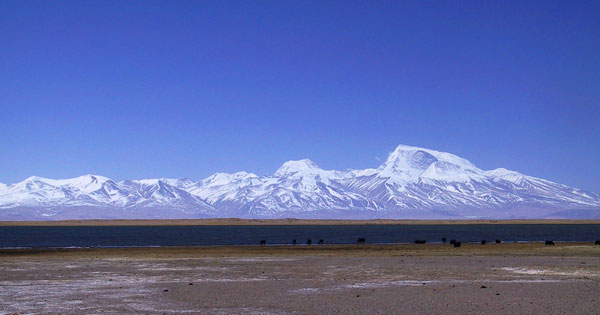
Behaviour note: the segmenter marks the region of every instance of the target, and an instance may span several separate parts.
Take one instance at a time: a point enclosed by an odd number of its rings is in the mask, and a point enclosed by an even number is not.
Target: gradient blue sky
[[[0,183],[14,183],[32,175],[63,179],[93,172],[113,178],[188,177],[198,180],[218,171],[229,172],[244,170],[262,175],[273,173],[285,160],[309,158],[325,169],[376,167],[400,143],[455,153],[486,169],[503,167],[585,189],[600,190],[600,1],[240,1],[17,1],[0,1]]]

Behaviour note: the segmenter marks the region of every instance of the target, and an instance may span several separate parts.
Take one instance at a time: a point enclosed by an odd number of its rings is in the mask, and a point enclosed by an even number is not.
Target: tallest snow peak
[[[468,176],[457,176],[465,171],[468,174],[479,173],[482,171],[467,160],[452,154],[423,148],[404,145],[399,145],[388,157],[385,162],[378,168],[380,177],[390,178],[397,182],[413,182],[418,180],[422,177],[441,179],[456,178],[471,178]]]
[[[393,165],[404,168],[426,169],[430,165],[439,160],[432,154],[427,150],[422,148],[399,145],[388,157],[384,165],[390,166]]]
[[[407,167],[417,169],[425,169],[434,163],[440,161],[452,164],[464,170],[479,170],[474,164],[465,159],[450,153],[442,152],[418,147],[403,145],[398,145],[396,149],[389,155],[385,163],[380,168],[385,168],[394,165],[401,168]]]

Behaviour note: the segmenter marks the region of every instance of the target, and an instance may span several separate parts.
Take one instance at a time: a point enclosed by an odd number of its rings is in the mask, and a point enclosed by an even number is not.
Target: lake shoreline
[[[556,242],[556,246],[545,246],[544,242],[533,241],[529,242],[506,242],[499,244],[489,243],[485,245],[473,243],[463,243],[460,248],[455,248],[450,244],[410,244],[406,243],[394,244],[337,244],[315,245],[273,245],[269,246],[251,245],[221,245],[199,246],[170,246],[148,247],[97,247],[75,248],[0,248],[0,259],[14,257],[50,257],[54,258],[83,257],[117,257],[126,258],[145,257],[182,258],[240,256],[307,256],[356,256],[360,257],[381,256],[441,256],[486,256],[505,255],[528,256],[532,255],[545,256],[561,256],[600,255],[600,247],[591,242]]]

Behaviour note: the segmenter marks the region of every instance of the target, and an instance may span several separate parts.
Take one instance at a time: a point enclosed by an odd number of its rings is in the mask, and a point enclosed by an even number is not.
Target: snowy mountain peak
[[[296,173],[312,173],[321,170],[317,164],[312,161],[308,159],[302,159],[300,160],[293,160],[285,162],[275,173],[274,176],[279,177],[288,175]]]
[[[49,179],[45,178],[38,176],[30,176],[28,177],[21,182],[29,182],[42,181],[47,180]]]
[[[379,168],[378,177],[382,177],[389,178],[393,181],[399,183],[403,182],[414,181],[432,164],[439,160],[427,150],[421,148],[402,145],[400,145],[391,153],[383,164]]]
[[[165,183],[172,186],[185,187],[194,184],[194,181],[188,178],[179,179],[175,178],[158,178],[154,179],[149,179],[131,180],[127,180],[119,182],[128,185],[134,184],[143,185],[160,185],[161,183]]]
[[[110,178],[99,175],[90,174],[86,174],[88,175],[85,175],[69,179],[57,180],[59,181],[68,182],[74,185],[80,185],[97,184],[101,184],[103,183],[111,180]]]
[[[216,185],[214,186],[229,184],[229,183],[242,181],[259,177],[255,174],[242,171],[240,172],[232,173],[216,173],[201,181],[202,185]]]
[[[414,147],[409,147],[401,145],[396,148],[388,157],[386,161],[383,165],[386,167],[393,167],[397,169],[419,169],[424,170],[430,165],[438,160],[435,156],[426,150],[420,148]]]
[[[30,186],[30,187],[34,185],[45,185],[49,182],[55,181],[54,180],[41,177],[37,176],[30,176],[22,181],[8,186]]]
[[[52,179],[36,176],[31,176],[21,182],[14,184],[15,187],[20,186],[30,187],[37,186],[42,186],[47,185],[56,187],[61,186],[77,187],[82,189],[91,185],[101,185],[106,182],[111,180],[109,178],[98,175],[93,175],[89,174],[73,178],[63,179]]]
[[[477,167],[467,160],[452,154],[418,147],[403,145],[399,145],[388,157],[386,161],[378,169],[378,176],[389,178],[397,182],[402,182],[415,181],[422,177],[442,177],[447,178],[464,171],[471,172],[482,172]]]
[[[492,178],[505,180],[515,184],[519,184],[524,180],[526,176],[518,172],[510,170],[503,168],[498,168],[493,170],[487,171],[485,173],[486,175]]]

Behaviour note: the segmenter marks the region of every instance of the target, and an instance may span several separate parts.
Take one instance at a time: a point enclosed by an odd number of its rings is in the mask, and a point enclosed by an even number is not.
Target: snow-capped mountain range
[[[375,169],[337,171],[320,169],[314,162],[306,159],[286,162],[272,175],[262,177],[248,172],[218,173],[199,181],[187,179],[153,179],[114,181],[106,177],[95,175],[86,175],[70,179],[50,179],[33,176],[14,184],[0,184],[0,220],[20,220],[172,218],[236,217],[245,218],[284,217],[307,218],[499,218],[600,218],[600,194],[581,190],[504,169],[482,170],[465,159],[452,154],[416,147],[401,145],[392,152],[384,163]]]

